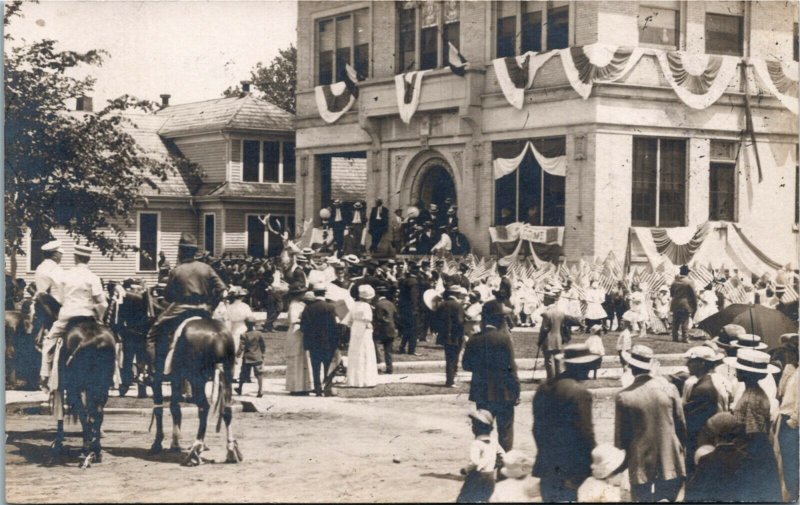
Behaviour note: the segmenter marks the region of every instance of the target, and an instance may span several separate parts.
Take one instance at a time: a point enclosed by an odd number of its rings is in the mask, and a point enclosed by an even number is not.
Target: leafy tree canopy
[[[251,71],[250,79],[253,87],[259,92],[259,96],[289,112],[295,113],[296,109],[295,93],[297,79],[296,75],[297,61],[297,50],[291,43],[288,48],[279,50],[279,55],[273,59],[268,67],[259,62]],[[238,96],[241,92],[241,86],[227,88],[222,95],[227,97]]]

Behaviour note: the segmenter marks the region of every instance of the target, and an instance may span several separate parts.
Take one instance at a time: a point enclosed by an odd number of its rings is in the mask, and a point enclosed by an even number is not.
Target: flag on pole
[[[345,66],[345,70],[344,81],[347,88],[351,94],[354,98],[358,98],[359,91],[358,88],[358,82],[363,79],[354,68],[348,62]]]
[[[452,43],[448,41],[448,64],[452,72],[457,75],[463,77],[465,74],[466,65],[468,62],[456,47]]]

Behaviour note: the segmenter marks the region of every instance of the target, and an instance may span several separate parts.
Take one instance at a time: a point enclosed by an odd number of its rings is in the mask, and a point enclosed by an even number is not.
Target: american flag
[[[797,301],[799,297],[797,291],[789,284],[785,284],[785,292],[782,298],[781,297],[781,302],[786,304],[793,303]]]
[[[695,287],[700,289],[710,283],[714,280],[714,276],[712,272],[706,267],[698,263],[691,268],[688,277],[695,283]]]
[[[622,268],[620,264],[613,251],[610,251],[604,262],[604,269],[603,271],[606,276],[611,278],[617,280],[622,278]]]
[[[747,303],[748,297],[743,285],[737,279],[731,278],[726,281],[723,286],[723,293],[726,299],[731,303],[740,304]]]

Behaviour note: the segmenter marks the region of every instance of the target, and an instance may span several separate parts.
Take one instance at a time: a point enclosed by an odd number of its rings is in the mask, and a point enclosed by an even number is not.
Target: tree
[[[296,85],[297,51],[292,43],[288,48],[279,50],[279,55],[274,58],[267,68],[260,61],[251,71],[250,79],[254,88],[260,92],[260,96],[281,108],[294,114],[296,110],[296,102],[295,95]],[[230,97],[239,95],[242,89],[238,86],[226,88],[222,96]]]
[[[5,115],[5,150],[4,171],[5,193],[5,248],[11,260],[11,275],[16,277],[16,255],[24,252],[22,248],[25,229],[37,236],[50,233],[54,227],[64,228],[70,236],[95,246],[104,254],[113,257],[138,248],[125,242],[125,224],[130,225],[132,212],[139,201],[140,188],[145,185],[154,188],[172,172],[179,169],[193,172],[197,169],[182,158],[161,159],[150,158],[125,130],[126,119],[123,110],[153,111],[154,104],[125,95],[114,100],[97,113],[78,113],[67,110],[67,100],[90,95],[95,79],[69,77],[70,71],[83,65],[100,65],[106,53],[99,49],[83,53],[56,50],[56,40],[43,40],[28,44],[10,44],[14,41],[7,28],[12,18],[20,15],[21,2],[12,2],[5,5],[6,46],[4,63]]]

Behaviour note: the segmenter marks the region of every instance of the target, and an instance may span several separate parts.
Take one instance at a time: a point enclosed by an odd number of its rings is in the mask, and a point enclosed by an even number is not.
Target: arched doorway
[[[426,207],[432,203],[436,204],[441,210],[446,211],[447,209],[445,202],[448,198],[455,204],[457,200],[455,184],[450,173],[441,162],[437,163],[432,163],[423,169],[418,183],[414,203],[421,201]]]

